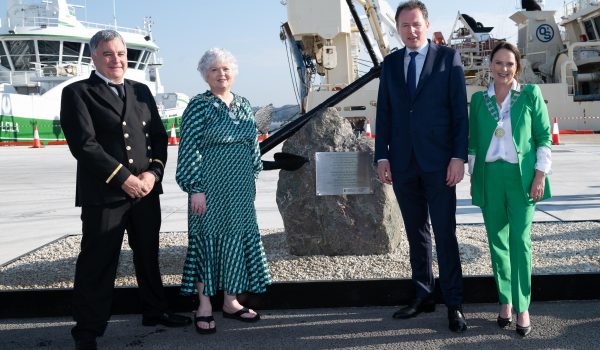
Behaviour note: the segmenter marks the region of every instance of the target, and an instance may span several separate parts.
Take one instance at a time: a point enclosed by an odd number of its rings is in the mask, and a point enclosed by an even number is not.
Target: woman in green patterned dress
[[[209,86],[209,90],[192,98],[182,117],[181,131],[176,178],[181,189],[189,194],[188,209],[188,249],[183,271],[181,292],[185,295],[199,294],[199,306],[195,313],[195,326],[198,333],[204,334],[216,332],[210,298],[220,290],[224,290],[223,317],[248,322],[258,321],[260,317],[258,313],[241,305],[237,299],[237,294],[246,292],[263,293],[271,281],[257,223],[254,205],[255,193],[255,180],[262,168],[252,109],[248,100],[229,91],[237,73],[237,64],[232,54],[225,50],[215,48],[207,51],[202,57],[198,65],[198,69]]]

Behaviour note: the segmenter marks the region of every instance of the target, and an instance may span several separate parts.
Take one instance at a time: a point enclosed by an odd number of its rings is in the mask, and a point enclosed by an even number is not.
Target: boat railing
[[[90,22],[79,22],[82,23],[85,27],[89,28],[93,28],[101,30],[104,29],[110,29],[115,30],[121,33],[129,33],[143,35],[147,35],[147,32],[145,30],[138,28],[132,28],[105,24]]]
[[[40,28],[57,27],[61,25],[65,25],[69,26],[69,24],[62,23],[57,17],[38,17],[24,16],[20,18],[12,18],[12,22],[9,18],[8,27],[13,28],[18,26],[23,27],[35,27]],[[142,35],[148,34],[143,29],[137,28],[131,28],[99,23],[80,21],[83,26],[87,28],[91,28],[100,30],[105,29],[110,29],[115,30],[121,33],[130,33]]]
[[[564,12],[565,16],[569,16],[583,9],[587,8],[591,6],[598,5],[598,0],[572,0],[572,1],[564,3]]]
[[[489,56],[497,40],[492,38],[479,41],[475,40],[455,39],[452,40],[450,46],[460,52],[465,69],[479,70],[480,69],[487,69],[489,64]]]
[[[93,69],[91,65],[87,64],[65,64],[61,65],[50,65],[43,67],[40,69],[33,69],[29,71],[0,71],[0,84],[9,84],[15,86],[33,86],[45,78],[62,78],[66,79],[77,76],[84,75],[89,75]]]
[[[38,27],[42,28],[51,27],[57,27],[59,23],[58,18],[44,17],[24,17],[20,18],[8,18],[8,27],[13,28],[18,26],[25,27]]]
[[[9,71],[0,71],[0,83],[4,84],[8,84],[14,86],[31,86],[36,84],[32,78],[39,77],[40,75],[40,71],[34,70],[32,71],[15,71],[17,72]]]

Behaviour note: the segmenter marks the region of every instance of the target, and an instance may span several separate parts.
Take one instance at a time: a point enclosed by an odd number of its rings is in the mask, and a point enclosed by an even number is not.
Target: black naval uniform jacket
[[[88,79],[70,84],[63,89],[61,103],[60,122],[70,150],[77,161],[76,194],[76,206],[102,205],[128,199],[128,195],[120,187],[130,175],[136,176],[145,171],[151,171],[157,176],[157,182],[153,188],[152,193],[162,194],[161,182],[167,158],[167,134],[159,115],[154,98],[146,85],[130,80],[124,79],[125,101],[121,100],[101,78],[94,71]]]

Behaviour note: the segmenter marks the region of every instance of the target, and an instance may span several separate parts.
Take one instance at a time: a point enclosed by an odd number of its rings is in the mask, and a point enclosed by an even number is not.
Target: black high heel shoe
[[[516,331],[520,336],[524,337],[530,334],[532,329],[531,323],[527,326],[522,326],[518,324],[518,314],[517,316]]]
[[[512,304],[510,308],[510,313],[508,317],[506,318],[503,317],[499,314],[497,318],[497,323],[499,327],[503,329],[511,325],[512,321],[512,311],[513,313]],[[509,305],[507,304],[501,304],[501,306],[505,305]]]
[[[497,319],[497,323],[499,327],[503,329],[511,325],[512,321],[512,317],[504,318],[499,315],[498,315]]]
[[[516,331],[520,336],[524,337],[530,334],[532,329],[531,325],[524,327],[517,324],[516,327]]]

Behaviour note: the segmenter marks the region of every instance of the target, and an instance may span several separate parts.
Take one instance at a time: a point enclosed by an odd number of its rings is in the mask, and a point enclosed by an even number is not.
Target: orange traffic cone
[[[31,148],[42,148],[43,146],[42,142],[40,140],[39,134],[37,126],[34,126],[34,129],[33,144]]]
[[[171,131],[170,132],[170,136],[168,140],[168,144],[171,145],[178,145],[178,140],[176,136],[176,133],[174,123],[172,123]]]
[[[560,144],[559,135],[559,129],[557,121],[557,119],[555,116],[554,120],[552,132],[552,144],[554,145],[558,145]]]
[[[369,138],[374,138],[374,135],[372,134],[369,120],[367,118],[366,122],[365,131],[365,136]]]
[[[260,134],[258,137],[258,141],[261,142],[267,139],[268,137],[268,133],[264,133],[266,134]]]

